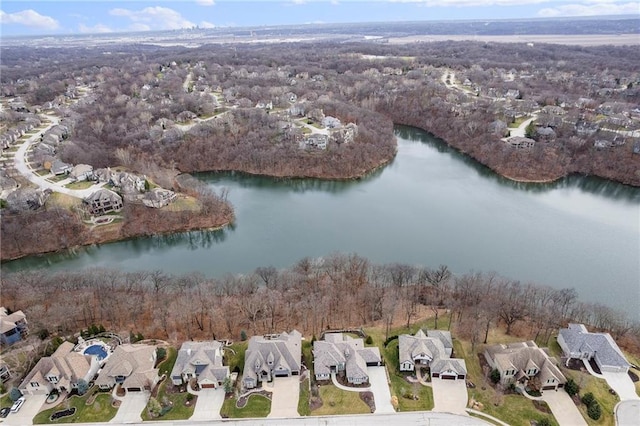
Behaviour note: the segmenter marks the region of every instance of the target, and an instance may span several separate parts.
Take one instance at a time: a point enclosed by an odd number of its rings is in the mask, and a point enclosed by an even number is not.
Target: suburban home
[[[95,383],[100,389],[105,390],[110,389],[119,384],[128,392],[137,392],[145,390],[150,390],[154,387],[158,380],[158,370],[155,366],[156,358],[156,346],[137,344],[124,344],[116,347],[114,351],[109,357],[101,370]]]
[[[321,149],[323,150],[327,148],[328,139],[328,135],[316,133],[312,134],[306,136],[304,140],[306,146]]]
[[[93,174],[93,166],[84,164],[80,164],[73,167],[69,174],[71,178],[77,181],[81,181],[90,179]]]
[[[112,212],[119,212],[123,206],[122,198],[115,192],[105,189],[100,189],[83,200],[88,207],[89,213],[93,215],[100,215]]]
[[[150,191],[144,194],[142,201],[146,207],[157,208],[161,208],[168,205],[174,201],[177,197],[175,192],[166,189],[160,188],[155,188]]]
[[[55,175],[60,175],[68,173],[73,169],[73,166],[56,159],[52,163],[50,169],[51,173]]]
[[[589,361],[594,360],[597,365],[602,372],[620,372],[627,373],[630,365],[620,349],[609,333],[592,333],[587,331],[586,327],[582,324],[569,324],[567,328],[560,329],[557,339],[558,343],[563,351],[563,356],[567,358],[567,364],[571,358]]]
[[[19,389],[23,394],[38,395],[48,394],[55,389],[59,391],[70,391],[78,386],[78,382],[82,379],[88,383],[96,374],[100,366],[100,362],[97,357],[91,355],[87,355],[74,351],[74,344],[65,340],[50,357],[42,357],[21,383]]]
[[[25,314],[21,310],[8,314],[6,308],[0,306],[0,343],[3,345],[10,345],[26,337],[28,333],[28,328]]]
[[[489,365],[500,372],[501,384],[506,385],[518,382],[526,386],[531,381],[536,381],[539,386],[540,390],[545,390],[562,388],[566,382],[566,378],[545,351],[540,348],[532,341],[507,344],[501,344],[489,346],[485,349],[484,356]]]
[[[419,330],[415,335],[410,335],[406,334],[398,336],[398,343],[400,371],[415,371],[416,368],[425,367],[429,368],[431,379],[438,378],[449,380],[455,380],[460,379],[465,380],[467,375],[466,364],[463,359],[451,358],[453,351],[453,346],[450,332],[438,330],[428,330],[426,335],[423,330]]]
[[[272,381],[275,377],[287,377],[300,374],[301,364],[301,346],[302,334],[294,329],[291,333],[274,334],[262,336],[253,336],[249,341],[248,348],[245,354],[245,360],[243,380],[243,386],[247,389],[251,389],[257,387],[259,383]]]
[[[506,143],[513,147],[517,149],[528,149],[533,148],[535,144],[535,140],[529,138],[518,136],[513,136],[506,139]]]
[[[378,347],[365,347],[364,342],[362,338],[354,338],[348,335],[341,333],[325,333],[323,341],[315,341],[313,346],[314,366],[316,380],[328,380],[332,373],[344,373],[349,384],[357,384],[368,383],[369,379],[367,371],[367,367],[372,366],[380,366],[382,361]]]
[[[184,342],[179,350],[175,364],[171,372],[171,379],[174,385],[178,386],[189,381],[194,377],[201,388],[215,388],[222,385],[225,380],[230,374],[228,366],[223,366],[223,362],[224,348],[222,343],[217,341],[206,341],[202,342]]]

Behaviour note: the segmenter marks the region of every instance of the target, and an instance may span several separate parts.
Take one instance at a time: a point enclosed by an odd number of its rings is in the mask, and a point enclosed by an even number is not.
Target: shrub
[[[369,345],[372,345],[373,344],[373,340],[371,336],[369,335],[368,335],[365,340],[365,343]]]
[[[240,336],[241,340],[242,341],[246,341],[247,339],[247,334],[245,330],[241,330]]]
[[[82,379],[81,378],[78,382],[77,386],[78,394],[81,396],[85,394],[88,390],[89,386],[86,380]]]
[[[581,400],[584,405],[589,406],[595,401],[594,395],[590,392],[582,396]]]
[[[594,420],[598,420],[600,418],[601,414],[601,408],[598,402],[594,400],[588,407],[587,409],[587,413],[590,418]]]
[[[493,369],[490,374],[490,380],[495,384],[497,384],[500,380],[501,377],[498,369]]]
[[[12,388],[9,395],[11,400],[15,402],[16,401],[21,397],[22,397],[22,393],[19,389],[14,387],[15,388]]]
[[[569,379],[565,385],[564,390],[571,396],[572,396],[576,395],[579,391],[579,387],[576,382],[572,379]]]
[[[385,340],[384,345],[386,347],[392,341],[396,339],[398,339],[398,335],[394,335],[389,337]]]
[[[148,410],[149,414],[153,417],[158,417],[160,414],[162,410],[162,406],[161,405],[157,399],[153,397],[152,396],[149,400],[148,405]]]
[[[166,357],[167,353],[166,349],[162,347],[158,347],[156,351],[157,359],[158,360],[162,360]]]
[[[537,421],[537,425],[540,426],[552,426],[552,424],[550,420],[546,417],[543,417]]]
[[[37,332],[37,336],[42,340],[45,340],[50,334],[48,330],[46,329],[42,329]]]

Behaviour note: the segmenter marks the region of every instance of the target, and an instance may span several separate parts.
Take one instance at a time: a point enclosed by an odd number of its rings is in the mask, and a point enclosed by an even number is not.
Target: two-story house
[[[171,379],[173,384],[178,386],[189,381],[194,377],[201,388],[215,388],[222,385],[225,379],[230,375],[228,366],[223,365],[224,348],[222,343],[217,341],[205,341],[203,342],[184,342],[181,347],[178,353],[177,358],[171,373]]]
[[[25,314],[20,310],[9,314],[6,308],[0,306],[0,343],[3,345],[10,345],[26,337],[28,333],[28,327]]]
[[[260,382],[270,382],[277,377],[287,377],[300,374],[301,366],[301,346],[302,334],[295,329],[291,333],[284,332],[280,334],[276,334],[261,336],[253,336],[249,341],[248,348],[245,354],[245,363],[243,377],[243,386],[247,389],[251,389],[257,387]]]

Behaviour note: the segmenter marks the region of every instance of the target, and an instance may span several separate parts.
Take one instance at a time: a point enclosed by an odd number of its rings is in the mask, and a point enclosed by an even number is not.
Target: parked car
[[[5,407],[0,410],[0,418],[6,418],[8,415],[10,411],[10,409],[9,407]]]
[[[24,397],[20,397],[19,399],[15,401],[10,410],[13,413],[15,413],[19,411],[21,407],[24,403],[25,402],[25,398]]]

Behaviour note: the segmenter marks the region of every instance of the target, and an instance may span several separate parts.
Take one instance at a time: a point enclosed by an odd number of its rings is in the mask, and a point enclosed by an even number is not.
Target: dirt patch
[[[533,404],[536,409],[541,412],[547,414],[551,414],[551,410],[546,402],[537,400],[532,400]]]
[[[360,399],[368,405],[370,409],[371,413],[375,413],[375,407],[376,409],[374,396],[372,392],[367,391],[365,392],[361,392],[359,393]]]

